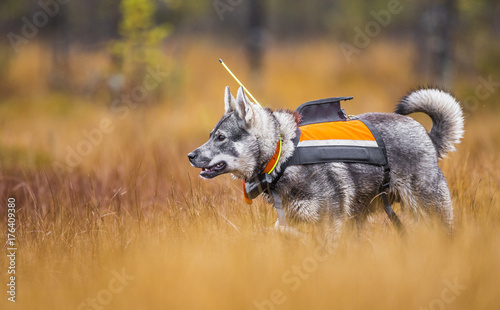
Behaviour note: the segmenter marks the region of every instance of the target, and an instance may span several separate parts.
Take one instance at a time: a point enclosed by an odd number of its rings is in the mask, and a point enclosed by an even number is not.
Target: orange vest
[[[363,163],[383,166],[387,164],[384,144],[381,136],[377,129],[369,122],[365,120],[348,120],[340,107],[339,101],[351,98],[340,97],[342,98],[332,98],[309,102],[300,106],[297,110],[302,116],[296,137],[294,141],[296,148],[292,158],[287,161],[287,165],[296,165],[332,162],[340,162]]]

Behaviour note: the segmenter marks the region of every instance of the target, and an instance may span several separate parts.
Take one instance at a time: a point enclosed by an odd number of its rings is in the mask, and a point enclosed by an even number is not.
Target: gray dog
[[[225,173],[232,173],[234,177],[248,181],[260,174],[275,152],[277,143],[282,138],[282,150],[281,155],[271,176],[281,174],[275,189],[281,199],[287,218],[313,222],[324,218],[333,219],[338,228],[348,219],[353,218],[360,222],[375,208],[371,202],[378,195],[384,176],[383,168],[375,165],[343,162],[287,166],[283,164],[293,155],[295,146],[293,141],[297,133],[299,115],[291,111],[262,108],[248,100],[242,88],[238,89],[236,100],[226,86],[225,99],[225,114],[212,131],[207,142],[187,156],[194,167],[203,169],[199,175],[207,180]],[[464,120],[459,103],[448,93],[435,89],[420,89],[403,98],[396,108],[395,113],[368,113],[357,116],[358,120],[367,120],[379,131],[385,143],[390,170],[390,184],[388,192],[389,202],[400,202],[403,208],[417,215],[437,214],[447,230],[451,231],[453,224],[453,207],[446,180],[438,165],[438,160],[444,158],[446,153],[455,150],[454,145],[462,139]],[[421,111],[431,117],[433,126],[429,133],[420,123],[405,115]],[[269,203],[274,203],[274,196],[263,193]]]

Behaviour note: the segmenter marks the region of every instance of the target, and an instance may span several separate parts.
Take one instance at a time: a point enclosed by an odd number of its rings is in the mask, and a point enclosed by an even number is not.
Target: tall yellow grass
[[[240,49],[207,41],[200,43],[184,41],[172,53],[183,71],[181,86],[170,100],[148,108],[136,108],[122,120],[105,108],[113,98],[102,97],[97,105],[87,105],[84,99],[50,93],[33,70],[43,64],[43,49],[31,49],[13,61],[9,78],[20,94],[4,100],[0,106],[1,124],[0,195],[2,199],[0,240],[6,240],[6,200],[16,196],[18,213],[17,302],[12,304],[3,292],[0,303],[2,309],[181,309],[500,309],[500,205],[497,192],[500,180],[500,124],[495,113],[480,107],[467,119],[465,141],[441,164],[453,196],[457,231],[450,241],[436,226],[401,215],[409,230],[409,238],[401,241],[382,212],[374,215],[361,233],[347,229],[334,249],[326,226],[300,225],[300,236],[279,233],[273,229],[276,216],[272,207],[258,200],[252,206],[244,205],[239,182],[225,176],[209,181],[202,181],[186,159],[186,154],[202,143],[223,111],[223,87],[229,84],[235,92],[237,86],[219,65],[217,59],[222,57],[262,104],[275,108],[282,107],[294,108],[304,101],[331,96],[354,95],[355,100],[344,105],[350,115],[372,111],[390,112],[400,96],[419,83],[411,68],[412,53],[409,47],[395,47],[390,43],[373,44],[360,55],[359,61],[347,66],[335,44],[326,42],[275,45],[269,50],[261,81],[251,80]],[[51,166],[54,161],[64,162],[67,146],[75,148],[85,137],[81,131],[97,128],[102,118],[110,118],[116,129],[103,135],[102,139],[74,170],[59,175]],[[7,258],[3,254],[0,259],[3,289],[7,282]],[[89,57],[87,62],[74,65],[75,73],[95,65],[95,57]],[[106,60],[96,56],[103,67]]]

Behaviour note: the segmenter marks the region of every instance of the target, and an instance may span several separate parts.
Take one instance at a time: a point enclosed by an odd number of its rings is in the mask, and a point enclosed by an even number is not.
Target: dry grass
[[[263,309],[495,309],[500,307],[498,288],[500,284],[500,203],[496,193],[499,185],[500,125],[494,112],[479,110],[473,112],[466,125],[467,134],[458,151],[441,163],[453,196],[456,218],[456,235],[449,241],[436,227],[405,218],[411,234],[407,240],[400,240],[382,213],[375,216],[360,236],[347,230],[334,252],[324,226],[303,225],[298,228],[305,234],[295,237],[274,231],[275,212],[261,200],[249,207],[243,203],[239,182],[227,176],[208,182],[202,181],[186,159],[186,154],[202,143],[222,112],[223,87],[228,83],[235,91],[236,85],[219,66],[217,58],[222,57],[243,80],[249,80],[241,49],[204,43],[183,42],[174,53],[185,71],[180,89],[168,102],[145,109],[135,108],[126,119],[120,119],[103,106],[113,98],[102,97],[98,106],[82,104],[83,99],[51,94],[30,73],[44,58],[35,49],[13,61],[10,80],[21,91],[22,76],[29,76],[36,87],[24,89],[24,93],[4,101],[0,106],[1,124],[0,194],[3,207],[8,197],[16,196],[19,220],[18,292],[16,305],[7,303],[5,293],[0,301],[1,309],[93,309],[88,306],[77,308],[89,298],[100,297],[105,309],[259,309],[255,303],[260,303]],[[354,95],[356,100],[345,105],[349,114],[372,111],[390,111],[398,98],[416,84],[410,67],[411,49],[403,48],[396,53],[389,43],[372,46],[360,56],[359,63],[346,66],[336,46],[325,42],[275,46],[269,52],[263,78],[252,91],[261,102],[272,107],[295,107],[304,101],[331,96]],[[81,131],[96,128],[102,118],[110,118],[115,126],[75,169],[59,177],[52,167],[54,161],[64,161],[67,146],[76,147],[84,138]],[[118,285],[111,270],[123,271],[134,278]],[[273,297],[283,303],[271,306],[265,301]],[[6,211],[2,206],[0,223],[5,227]],[[448,285],[456,282],[462,288],[454,293]],[[110,283],[121,289],[107,295]],[[6,258],[3,254],[0,261],[6,269]],[[7,282],[7,275],[2,271],[2,283]],[[6,231],[2,229],[0,235],[4,241]],[[88,68],[94,61],[81,66]]]

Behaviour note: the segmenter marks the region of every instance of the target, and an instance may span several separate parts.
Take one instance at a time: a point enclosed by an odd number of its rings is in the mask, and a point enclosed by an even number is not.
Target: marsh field
[[[2,295],[0,309],[364,309],[500,309],[500,200],[498,190],[500,182],[500,126],[496,84],[474,101],[477,87],[489,76],[460,75],[451,91],[461,101],[478,103],[465,106],[466,121],[464,141],[440,165],[448,181],[454,203],[455,235],[449,240],[436,225],[402,214],[398,205],[394,206],[409,231],[408,239],[400,239],[382,210],[371,217],[361,234],[347,227],[335,248],[329,247],[328,229],[320,225],[299,225],[300,236],[291,235],[274,230],[276,212],[259,198],[250,206],[243,202],[241,183],[227,175],[208,181],[199,178],[199,170],[191,167],[185,155],[206,141],[210,131],[223,113],[223,91],[227,84],[236,92],[237,85],[218,63],[222,57],[263,105],[273,108],[295,108],[304,101],[335,96],[355,96],[353,100],[342,105],[350,115],[374,111],[391,113],[399,98],[421,83],[413,68],[415,54],[411,46],[382,40],[375,42],[348,66],[336,44],[320,40],[297,43],[276,43],[268,48],[262,77],[252,80],[241,48],[215,40],[199,38],[177,42],[161,52],[169,59],[157,75],[158,89],[166,88],[161,79],[169,79],[169,95],[156,101],[151,93],[147,105],[119,103],[120,109],[111,109],[109,104],[121,96],[105,93],[78,95],[49,91],[44,84],[48,74],[46,60],[50,56],[42,44],[31,43],[15,56],[4,74],[9,83],[0,87],[7,95],[0,99],[0,236],[7,254],[0,256]],[[70,59],[71,75],[85,80],[97,68],[105,71],[111,65],[104,52],[80,52],[75,48]],[[8,201],[14,197],[16,213],[15,303],[8,301]],[[421,115],[414,116],[428,128],[431,120]]]

